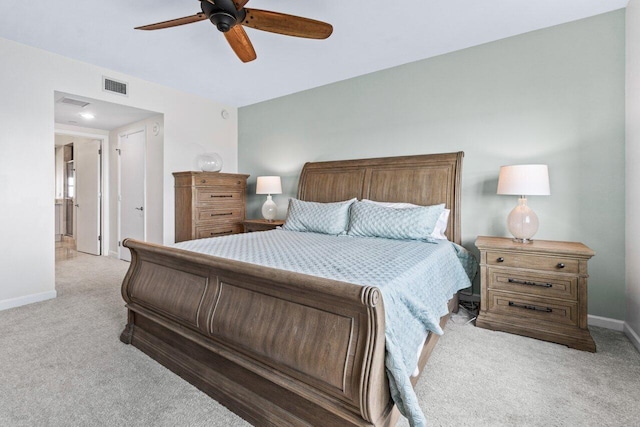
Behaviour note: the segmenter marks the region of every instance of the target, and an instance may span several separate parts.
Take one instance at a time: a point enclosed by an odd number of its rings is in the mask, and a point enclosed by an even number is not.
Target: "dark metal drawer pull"
[[[522,285],[537,286],[541,287],[550,288],[552,287],[552,284],[548,283],[539,283],[530,281],[526,281],[522,280],[509,278],[508,281],[509,283],[522,284]]]
[[[231,234],[234,232],[231,230],[227,231],[221,232],[211,232],[210,234],[211,236],[220,235]]]
[[[508,305],[512,307],[521,308],[529,310],[545,312],[549,313],[553,311],[552,308],[546,307],[539,307],[532,305],[522,304],[518,304],[511,301],[509,301]]]
[[[565,264],[563,263],[558,263],[557,266],[557,268],[561,268],[559,269],[565,268]]]
[[[232,195],[212,195],[209,197],[214,198],[231,198],[234,196]]]
[[[500,263],[504,262],[504,258],[502,257],[498,257],[496,261]]]
[[[212,216],[210,217],[221,216],[226,216],[234,214],[230,212],[228,213],[215,213],[209,214]]]

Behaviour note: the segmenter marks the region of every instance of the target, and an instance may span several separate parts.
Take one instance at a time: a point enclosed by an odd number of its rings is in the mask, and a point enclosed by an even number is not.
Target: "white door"
[[[119,136],[119,187],[120,191],[119,204],[120,229],[119,238],[119,258],[130,262],[130,250],[120,245],[125,239],[130,238],[145,241],[145,144],[146,139],[145,130],[128,133]]]
[[[100,225],[101,197],[101,179],[100,157],[101,141],[97,140],[83,142],[74,143],[74,157],[76,196],[75,201],[76,237],[77,251],[95,255],[101,255],[101,229]]]

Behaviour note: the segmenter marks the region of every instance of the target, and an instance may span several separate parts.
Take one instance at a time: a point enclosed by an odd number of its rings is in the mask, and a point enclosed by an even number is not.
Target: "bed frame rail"
[[[332,420],[338,425],[379,425],[382,419],[389,417],[392,407],[384,367],[384,312],[380,291],[374,287],[366,287],[210,256],[128,239],[123,244],[131,250],[132,261],[121,290],[130,314],[121,338],[123,342],[132,344],[194,384],[243,417],[260,425],[271,419],[274,425],[325,425]]]

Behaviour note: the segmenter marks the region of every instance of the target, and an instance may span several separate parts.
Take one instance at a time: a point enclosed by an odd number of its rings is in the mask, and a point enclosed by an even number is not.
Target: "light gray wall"
[[[640,0],[631,0],[627,6],[626,17],[626,36],[627,68],[626,81],[627,85],[626,112],[626,160],[627,164],[626,175],[626,233],[627,237],[626,254],[627,313],[626,326],[634,332],[626,331],[640,350],[640,247],[637,243],[640,236],[640,222],[636,213],[640,208],[640,143]]]
[[[257,175],[282,175],[284,194],[273,198],[284,218],[288,196],[295,196],[299,172],[305,161],[311,161],[464,151],[462,232],[464,245],[471,249],[477,235],[509,236],[504,222],[517,201],[516,197],[495,195],[500,165],[526,163],[549,164],[552,196],[529,198],[529,204],[538,214],[541,224],[537,239],[582,241],[598,253],[590,263],[589,314],[618,319],[625,318],[624,225],[625,13],[621,10],[390,69],[239,109],[239,171],[251,174],[249,192],[254,192]],[[248,217],[259,217],[263,196],[251,195],[248,202]]]

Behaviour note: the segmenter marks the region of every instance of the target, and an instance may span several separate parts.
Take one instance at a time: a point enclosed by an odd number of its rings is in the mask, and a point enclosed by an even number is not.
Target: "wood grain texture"
[[[275,229],[275,228],[284,224],[284,220],[271,220],[271,221],[263,219],[250,219],[243,222],[245,232],[249,232],[266,231]]]
[[[249,175],[212,172],[173,172],[175,183],[175,242],[240,233],[244,230],[242,223],[245,217],[246,203],[246,181]]]
[[[225,38],[240,60],[245,63],[255,60],[257,57],[255,50],[247,34],[241,25],[235,25],[227,31],[223,33]]]
[[[298,199],[310,201],[331,202],[347,200],[352,198],[365,199],[387,202],[405,202],[420,205],[431,205],[444,203],[446,208],[451,209],[446,235],[452,242],[461,243],[460,221],[461,189],[461,171],[464,152],[429,155],[307,163],[301,173],[298,189]]]
[[[127,239],[124,243],[132,252],[132,262],[123,283],[122,294],[128,309],[128,323],[120,339],[134,345],[255,425],[289,426],[394,426],[399,414],[391,399],[384,365],[385,349],[384,305],[378,288],[356,285]],[[460,241],[460,181],[462,153],[437,155],[311,163],[304,166],[297,195],[301,200],[336,201],[354,197],[425,204],[445,203],[452,211],[449,233],[453,241]],[[205,175],[188,172],[176,174],[176,202],[190,207],[190,218],[181,220],[191,232],[208,219],[203,212],[223,212],[237,193],[235,186],[246,182],[246,176]],[[418,362],[421,373],[439,336],[430,333]],[[226,195],[227,202],[211,202],[209,195]],[[450,302],[450,310],[457,306],[457,297]]]
[[[513,333],[563,344],[574,348],[594,352],[596,348],[587,326],[587,262],[595,253],[582,243],[537,240],[529,244],[518,243],[509,238],[488,237],[480,236],[475,243],[480,251],[481,293],[481,307],[476,326]]]
[[[291,36],[315,39],[326,39],[332,34],[333,28],[330,24],[324,22],[298,16],[290,15],[278,12],[254,9],[245,9],[246,13],[245,19],[241,24],[256,29]]]

